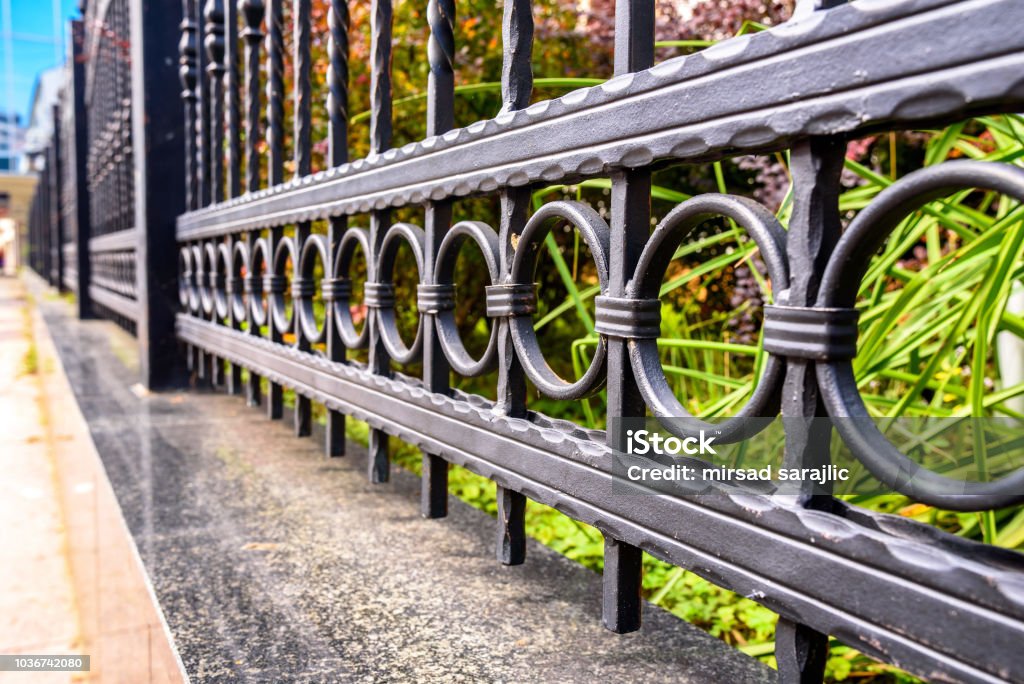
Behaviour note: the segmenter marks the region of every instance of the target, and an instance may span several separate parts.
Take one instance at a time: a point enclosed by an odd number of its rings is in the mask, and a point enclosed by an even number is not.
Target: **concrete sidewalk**
[[[67,539],[56,476],[54,442],[58,437],[47,420],[38,350],[32,340],[32,322],[24,290],[19,280],[0,276],[0,473],[0,599],[0,654],[79,654],[80,648],[78,615],[68,562]],[[66,673],[0,673],[0,681],[65,682],[76,681],[76,674]]]
[[[21,280],[0,277],[0,466],[4,476],[0,481],[0,529],[3,533],[0,569],[0,654],[83,654],[92,657],[88,673],[0,673],[0,682],[178,682],[186,680],[130,535],[51,338],[36,305],[68,306],[33,276],[25,275],[36,293],[27,295]]]

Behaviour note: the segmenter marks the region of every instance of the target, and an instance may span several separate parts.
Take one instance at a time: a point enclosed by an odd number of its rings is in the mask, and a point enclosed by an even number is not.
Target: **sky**
[[[67,19],[78,17],[78,0],[0,0],[0,111],[14,111],[21,115],[23,125],[27,120],[33,86],[38,73],[63,61],[66,48],[65,36]]]

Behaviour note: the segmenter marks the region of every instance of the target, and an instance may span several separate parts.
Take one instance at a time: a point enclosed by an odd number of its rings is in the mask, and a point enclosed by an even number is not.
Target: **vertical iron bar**
[[[526,545],[525,522],[526,497],[520,493],[497,485],[498,528],[497,558],[501,563],[511,566],[522,564],[525,560]]]
[[[775,641],[775,651],[779,675],[779,681],[788,684],[818,684],[822,682],[828,655],[828,637],[810,627],[780,616],[777,623]]]
[[[245,58],[246,62],[245,83],[246,183],[246,192],[254,192],[260,188],[260,161],[258,149],[258,142],[260,135],[260,45],[264,36],[261,30],[265,9],[262,0],[242,0],[241,7],[245,24],[242,34],[245,44]]]
[[[52,191],[52,204],[55,248],[53,257],[54,265],[54,287],[59,291],[64,291],[64,268],[63,237],[65,228],[61,206],[63,180],[62,175],[63,156],[61,122],[61,111],[59,103],[52,106],[53,124],[53,166],[51,175]]]
[[[210,159],[209,195],[214,204],[224,201],[224,157],[223,153],[224,143],[224,25],[223,0],[206,0],[205,11],[205,32],[204,44],[208,61],[206,72],[208,76],[208,90],[210,97],[209,109],[210,113],[209,123]]]
[[[209,80],[205,77],[206,69],[206,57],[202,49],[198,49],[198,44],[196,52],[198,86],[197,90],[198,102],[197,133],[197,144],[199,153],[198,174],[198,182],[200,197],[200,206],[207,206],[211,201],[210,188],[211,167],[210,114],[210,95]],[[205,21],[202,8],[197,1],[195,11],[197,27],[197,36],[205,36]]]
[[[503,11],[502,39],[503,44],[502,85],[503,112],[527,108],[532,92],[533,76],[531,64],[534,28],[531,0],[506,0]],[[524,372],[515,352],[508,320],[503,318],[498,322],[498,368],[497,409],[511,417],[526,417],[526,381]],[[526,539],[524,520],[526,500],[523,494],[496,485],[498,508],[498,521],[496,555],[499,561],[506,565],[521,565],[525,561]],[[501,282],[508,282],[514,253],[512,239],[521,233],[527,221],[531,198],[530,188],[506,188],[500,195],[499,254]]]
[[[267,0],[267,29],[266,40],[268,81],[266,94],[268,111],[267,116],[268,173],[269,186],[274,186],[283,183],[284,104],[284,76],[283,53],[284,48],[283,29],[283,0]]]
[[[371,14],[371,50],[372,56],[371,91],[370,156],[378,155],[390,148],[392,131],[391,52],[392,30],[392,0],[373,0]],[[385,432],[371,428],[369,432],[368,476],[371,483],[382,483],[389,480],[388,436]],[[390,360],[380,335],[377,310],[369,309],[366,324],[370,326],[369,339],[369,369],[375,374],[391,376]],[[370,253],[367,257],[368,282],[377,282],[376,262],[384,236],[390,224],[390,210],[377,210],[371,214],[369,235]]]
[[[88,191],[86,163],[88,144],[87,114],[85,104],[84,21],[74,19],[71,23],[72,47],[71,77],[73,117],[72,128],[74,139],[68,148],[73,156],[68,162],[71,173],[70,178],[74,188],[75,208],[74,212],[76,241],[77,297],[79,319],[91,318],[93,314],[89,285],[91,278],[91,265],[89,255],[89,247],[91,234],[90,215],[90,195]]]
[[[179,77],[182,87],[182,98],[184,105],[186,176],[186,206],[189,211],[199,208],[198,175],[198,165],[196,141],[196,121],[198,97],[197,90],[197,38],[198,26],[195,20],[195,0],[183,0],[183,18],[180,26],[181,36],[179,47]]]
[[[283,418],[283,386],[268,379],[267,410],[268,419],[277,420]],[[273,253],[277,246],[285,239],[283,228],[278,226],[270,229],[269,236],[270,253],[267,257],[268,261],[268,273],[273,269],[276,274],[276,267],[273,267]],[[283,340],[283,334],[288,330],[279,330],[272,315],[268,315],[267,327],[270,341],[280,344]],[[268,314],[272,305],[272,298],[268,293]],[[293,319],[296,314],[293,309]]]
[[[604,539],[604,558],[602,612],[602,621],[605,627],[613,632],[624,633],[635,631],[640,628],[641,608],[641,585],[637,578],[642,577],[642,552],[639,548],[606,535]]]
[[[227,189],[228,197],[233,198],[241,194],[241,150],[238,41],[238,6],[234,0],[227,0],[224,13],[225,29],[225,66],[224,87],[227,105],[226,116],[227,140],[226,153]],[[227,361],[227,392],[233,395],[240,394],[242,385],[242,366]],[[236,319],[233,306],[228,306],[228,323],[232,329],[241,329],[241,321]],[[230,250],[234,240],[239,238],[228,238],[227,243]],[[233,263],[229,271],[226,275],[230,275],[233,270]]]
[[[246,70],[245,75],[246,192],[256,192],[260,186],[260,160],[258,146],[260,135],[260,46],[264,37],[260,28],[266,11],[262,0],[242,0],[241,5],[245,27],[242,33],[245,43]],[[259,332],[252,315],[252,299],[260,297],[261,285],[256,274],[247,271],[249,305],[246,311],[247,333],[259,336]],[[261,377],[250,370],[246,390],[246,401],[249,406],[258,406],[261,402]],[[245,235],[248,254],[252,255],[257,233],[250,230]]]
[[[428,46],[429,71],[427,94],[427,136],[441,135],[454,127],[454,72],[453,65],[455,46],[453,23],[455,11],[455,0],[429,0],[427,14],[430,31]],[[438,455],[424,452],[421,485],[421,514],[428,518],[441,518],[447,515],[448,463]],[[420,311],[424,324],[423,381],[428,391],[445,394],[449,393],[450,367],[441,347],[436,328],[436,316]],[[425,272],[420,274],[422,283],[433,283],[435,278],[434,267],[441,242],[452,222],[452,204],[450,199],[428,203],[425,215]]]
[[[814,138],[797,143],[792,149],[790,157],[793,182],[793,208],[787,239],[790,279],[787,304],[793,306],[813,306],[816,300],[821,276],[841,233],[838,198],[846,145],[840,138]],[[830,462],[829,448],[831,429],[827,422],[813,418],[826,415],[816,380],[814,362],[805,359],[789,358],[787,362],[781,409],[786,437],[783,468],[817,468]],[[828,635],[780,616],[777,628],[776,655],[782,681],[821,682],[828,650]],[[832,503],[831,496],[813,493],[808,487],[795,493],[800,504],[808,508],[828,510]]]
[[[329,52],[330,61],[328,75],[329,163],[332,168],[347,162],[348,157],[347,127],[348,119],[348,67],[349,45],[348,39],[349,17],[347,0],[331,0],[328,19],[330,33]],[[343,456],[345,452],[345,414],[329,409],[327,413],[326,438],[325,450],[328,456]],[[347,217],[330,218],[328,232],[328,263],[324,265],[325,277],[333,277],[334,261],[342,236],[347,228]],[[333,361],[345,361],[345,349],[338,333],[333,315],[328,311],[326,318],[327,357]]]
[[[224,75],[224,27],[223,0],[206,0],[204,13],[205,25],[204,45],[208,62],[206,69],[209,95],[209,133],[210,147],[209,170],[209,195],[212,202],[219,203],[224,201]],[[211,386],[218,387],[223,384],[223,360],[213,354],[209,354]],[[211,263],[211,271],[206,274],[208,287],[212,290],[216,287],[213,274],[216,266]],[[215,306],[210,315],[211,322],[219,323]]]
[[[294,51],[293,63],[295,71],[293,81],[294,111],[294,148],[295,178],[301,178],[311,173],[311,92],[310,72],[311,68],[310,0],[294,0],[292,14],[294,33],[293,47]],[[309,436],[312,431],[312,412],[311,399],[296,392],[295,398],[294,427],[296,436]],[[296,225],[295,238],[295,253],[293,261],[293,282],[298,282],[302,276],[300,255],[311,230],[310,222],[302,222]],[[298,323],[301,301],[299,297],[293,297],[294,332],[297,350],[310,351],[310,345]]]
[[[239,83],[238,28],[238,7],[235,0],[226,0],[224,15],[225,61],[224,89],[226,93],[227,161],[227,196],[233,198],[241,194],[241,152]]]
[[[283,0],[268,0],[267,5],[267,102],[268,182],[271,187],[283,183],[284,101],[284,76],[283,53],[284,49],[283,26]],[[268,385],[267,408],[270,419],[281,419],[283,410],[283,388],[278,384],[271,381]],[[267,259],[273,260],[273,253],[283,237],[283,228],[275,227],[270,230],[270,254]],[[283,331],[277,331],[271,316],[267,327],[272,341],[281,343]]]
[[[609,295],[617,297],[623,296],[650,233],[651,201],[651,171],[645,168],[613,172],[611,194],[611,229],[609,263]],[[606,628],[618,634],[639,630],[642,621],[640,594],[642,579],[642,552],[637,548],[606,535],[603,584],[602,619]],[[654,62],[654,0],[616,0],[614,62],[616,76],[649,68]],[[607,402],[608,445],[616,444],[619,417],[644,417],[646,409],[630,364],[626,339],[608,337]]]
[[[51,144],[48,143],[44,153],[45,166],[39,174],[38,185],[42,190],[42,203],[43,209],[42,214],[43,236],[43,270],[42,277],[51,285],[51,259],[50,246],[51,220],[48,197],[52,164],[52,155]]]

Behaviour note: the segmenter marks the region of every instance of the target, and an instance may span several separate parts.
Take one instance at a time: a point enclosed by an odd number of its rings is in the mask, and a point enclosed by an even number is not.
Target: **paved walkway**
[[[0,673],[0,682],[81,682],[174,684],[186,680],[136,549],[49,332],[39,312],[43,308],[66,311],[71,307],[30,274],[21,281],[0,277],[0,473],[0,534],[3,542],[0,557],[0,654],[89,654],[91,670],[80,673]],[[89,323],[103,328],[109,330],[109,323]]]
[[[46,420],[41,373],[50,369],[40,368],[38,351],[32,340],[32,323],[23,287],[17,279],[0,276],[0,648],[2,654],[78,654],[79,624],[67,553],[67,541],[55,473],[54,435],[51,423]],[[1,682],[76,682],[72,673],[0,673]]]
[[[41,308],[120,505],[188,673],[193,681],[628,682],[760,682],[774,679],[775,673],[716,639],[651,605],[645,606],[643,631],[619,636],[604,630],[600,621],[601,577],[531,540],[525,565],[507,568],[494,561],[494,518],[452,499],[446,520],[425,520],[419,516],[419,478],[395,468],[389,484],[370,486],[365,478],[365,450],[351,444],[346,458],[324,459],[320,439],[294,438],[289,418],[273,423],[238,397],[198,392],[139,393],[124,337],[109,322],[76,322],[64,302],[46,301]]]

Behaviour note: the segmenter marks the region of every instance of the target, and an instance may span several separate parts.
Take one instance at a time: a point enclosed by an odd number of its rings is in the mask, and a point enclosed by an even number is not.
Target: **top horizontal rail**
[[[930,125],[980,112],[1012,110],[1024,104],[1024,34],[1015,28],[1024,24],[1024,4],[1013,0],[975,0],[951,4],[934,0],[883,2],[861,0],[753,35],[733,38],[697,54],[669,60],[645,71],[618,77],[607,82],[377,155],[185,214],[177,222],[178,241],[201,239],[231,233],[544,182],[557,183],[606,173],[612,168],[636,168],[671,160],[683,162],[707,161],[735,154],[781,149],[802,136],[847,134],[911,124]],[[984,40],[958,41],[966,33]]]

